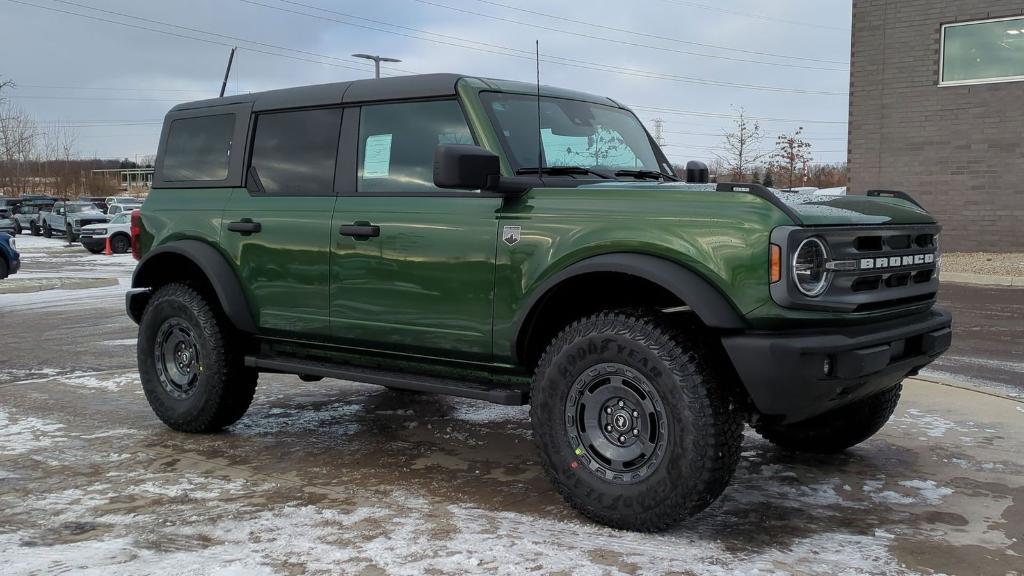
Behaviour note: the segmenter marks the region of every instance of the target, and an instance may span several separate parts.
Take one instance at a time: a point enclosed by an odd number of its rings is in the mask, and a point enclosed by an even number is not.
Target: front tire
[[[582,319],[565,328],[548,347],[537,366],[531,392],[531,420],[545,471],[563,497],[580,512],[597,522],[621,529],[649,531],[664,530],[707,508],[727,487],[739,459],[743,422],[733,406],[724,383],[716,379],[698,331],[684,332],[650,315],[632,312],[606,312]]]
[[[176,283],[163,286],[153,295],[144,312],[140,324],[137,350],[140,375],[146,397],[157,416],[172,429],[191,433],[213,432],[233,423],[243,416],[251,403],[257,382],[257,372],[244,366],[242,350],[230,335],[230,328],[201,294],[189,285]]]
[[[903,385],[898,383],[895,387],[806,421],[785,425],[756,424],[754,428],[765,439],[785,449],[800,452],[825,454],[841,452],[868,439],[878,432],[887,422],[896,408]]]
[[[43,236],[46,238],[52,238],[53,234],[52,229],[49,224],[50,223],[44,223],[43,228]]]
[[[41,232],[39,227],[37,223],[31,221],[30,226],[30,231],[31,235],[37,237],[41,235]]]

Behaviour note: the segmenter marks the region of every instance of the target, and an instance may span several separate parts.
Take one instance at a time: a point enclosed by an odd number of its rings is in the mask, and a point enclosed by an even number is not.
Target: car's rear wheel
[[[612,527],[649,532],[666,529],[708,507],[728,485],[739,458],[743,421],[733,407],[725,383],[715,376],[698,332],[688,333],[648,314],[632,312],[607,312],[581,319],[563,330],[548,347],[538,364],[531,392],[531,418],[544,469],[564,498],[584,515]]]
[[[145,394],[156,415],[172,429],[185,432],[213,432],[233,423],[243,416],[252,401],[258,377],[257,372],[244,366],[242,350],[227,323],[197,290],[188,285],[176,283],[164,286],[157,290],[146,307],[140,324],[137,350],[140,375]]]
[[[130,239],[126,236],[122,234],[114,235],[110,240],[112,253],[121,254],[127,253],[130,249]]]
[[[809,420],[788,425],[755,424],[754,428],[762,437],[783,448],[794,451],[816,453],[835,453],[843,451],[868,439],[878,432],[887,422],[896,408],[902,389],[902,383],[892,388]]]

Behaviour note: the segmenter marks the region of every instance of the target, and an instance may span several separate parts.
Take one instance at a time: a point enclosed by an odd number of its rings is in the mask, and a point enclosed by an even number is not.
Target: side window
[[[262,114],[256,119],[251,165],[249,189],[261,188],[266,195],[314,196],[334,195],[333,187],[342,115],[342,109],[322,109]],[[252,180],[255,173],[259,181],[259,187]]]
[[[218,181],[227,179],[235,120],[235,114],[218,115],[178,119],[171,122],[163,160],[163,180],[168,181]]]
[[[473,144],[474,140],[458,102],[450,101],[415,102],[364,106],[360,113],[357,192],[419,192],[429,194],[438,190],[433,184],[433,161],[436,147],[440,144]]]

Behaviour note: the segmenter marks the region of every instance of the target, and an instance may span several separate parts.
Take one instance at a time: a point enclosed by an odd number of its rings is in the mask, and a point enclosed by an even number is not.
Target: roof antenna
[[[233,61],[237,47],[232,47],[229,55],[229,59],[227,65],[224,78],[220,92],[219,97],[223,98],[225,93],[230,74]]]
[[[538,169],[537,171],[538,177],[543,183],[543,142],[541,128],[541,96],[540,73],[539,40],[535,40],[536,68],[537,124],[538,154]]]

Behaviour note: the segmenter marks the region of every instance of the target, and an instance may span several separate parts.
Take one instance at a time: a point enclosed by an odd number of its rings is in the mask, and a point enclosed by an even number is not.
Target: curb
[[[950,387],[994,397],[1022,404],[1024,404],[1024,398],[1017,396],[1012,396],[1000,390],[983,386],[975,386],[966,384],[952,380],[930,376],[915,375],[907,378],[907,380],[915,380],[920,382]]]
[[[940,282],[947,282],[961,284],[983,285],[1009,287],[1024,287],[1024,277],[1005,276],[968,273],[942,272],[940,275]]]

